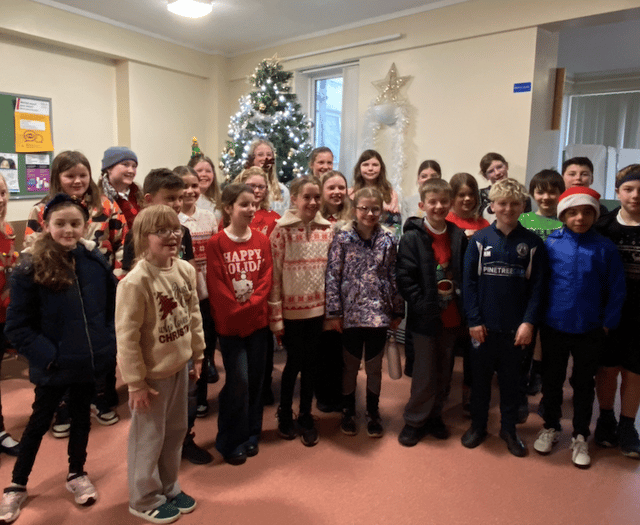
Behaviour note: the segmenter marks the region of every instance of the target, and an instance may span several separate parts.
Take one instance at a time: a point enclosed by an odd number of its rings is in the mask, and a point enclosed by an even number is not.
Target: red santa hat
[[[588,205],[594,208],[597,220],[600,213],[600,206],[599,204],[600,194],[591,188],[579,186],[575,186],[566,190],[560,197],[557,209],[558,216],[561,220],[562,213],[571,207],[583,205]]]

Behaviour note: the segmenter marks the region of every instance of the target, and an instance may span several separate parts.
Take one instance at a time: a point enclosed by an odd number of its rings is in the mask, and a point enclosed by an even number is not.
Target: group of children
[[[128,450],[129,512],[152,523],[169,523],[196,508],[196,501],[181,490],[177,475],[182,456],[197,464],[211,461],[210,453],[194,444],[194,420],[208,413],[207,384],[218,379],[212,356],[218,340],[226,381],[219,395],[217,449],[228,464],[239,465],[259,453],[263,406],[274,402],[271,387],[274,339],[287,350],[277,413],[279,436],[313,446],[320,440],[311,414],[314,394],[320,411],[342,413],[340,428],[347,435],[357,434],[356,380],[363,357],[366,374],[366,426],[369,437],[382,437],[384,430],[379,405],[383,353],[388,331],[397,329],[407,310],[407,369],[413,378],[399,443],[414,447],[428,433],[441,440],[450,436],[441,412],[449,395],[456,343],[465,349],[464,403],[470,394],[471,427],[462,437],[463,446],[474,449],[486,439],[492,376],[497,370],[500,390],[501,436],[514,456],[526,456],[526,446],[516,433],[530,377],[541,373],[544,426],[533,448],[543,455],[550,452],[560,433],[562,391],[569,355],[573,355],[574,422],[573,463],[582,468],[590,465],[587,443],[596,383],[601,408],[594,439],[601,446],[618,446],[628,456],[640,458],[640,440],[633,424],[640,400],[640,363],[630,335],[638,310],[636,238],[640,229],[640,164],[620,171],[615,188],[623,207],[600,218],[599,195],[589,188],[593,170],[587,158],[569,159],[560,174],[548,169],[532,178],[530,189],[539,211],[524,214],[528,197],[522,185],[507,176],[508,163],[498,154],[483,157],[491,186],[486,199],[496,220],[491,225],[478,214],[483,201],[474,177],[463,172],[444,182],[438,162],[425,160],[418,173],[420,215],[407,219],[400,242],[389,228],[399,215],[398,197],[386,178],[384,161],[374,149],[363,152],[355,167],[353,189],[334,167],[332,151],[323,147],[312,151],[309,173],[283,189],[275,176],[273,147],[266,139],[253,142],[245,170],[220,192],[212,160],[199,153],[185,167],[151,170],[140,189],[134,182],[138,159],[129,148],[109,148],[103,157],[100,185],[93,183],[89,163],[80,152],[61,152],[52,163],[50,195],[34,208],[27,225],[28,245],[13,272],[5,332],[14,347],[28,359],[37,398],[20,444],[0,433],[0,450],[19,456],[0,504],[0,521],[14,522],[27,496],[26,485],[40,442],[57,412],[54,429],[69,436],[69,471],[66,486],[79,505],[91,505],[98,493],[84,471],[91,413],[102,425],[116,424],[115,361],[128,388],[131,419]],[[622,411],[619,424],[613,412],[618,376],[622,375]],[[6,215],[7,185],[0,180],[0,218]],[[294,418],[293,397],[298,374],[300,378],[299,411]],[[16,260],[10,244],[2,261],[8,270]],[[291,201],[281,215],[272,206]],[[579,176],[586,165],[591,178]]]

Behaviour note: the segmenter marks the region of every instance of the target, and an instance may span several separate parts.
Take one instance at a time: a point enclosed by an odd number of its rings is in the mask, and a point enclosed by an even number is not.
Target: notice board
[[[15,110],[18,99],[24,99],[41,102],[44,108],[48,104],[49,120],[50,126],[52,126],[52,110],[51,99],[33,96],[7,93],[0,92],[0,172],[6,179],[11,199],[39,199],[49,192],[50,168],[53,155],[52,151],[46,152],[34,151],[27,153],[16,153],[16,143]]]

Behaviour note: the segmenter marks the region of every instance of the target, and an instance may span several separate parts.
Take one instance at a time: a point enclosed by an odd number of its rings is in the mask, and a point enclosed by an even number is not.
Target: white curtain
[[[625,148],[640,149],[640,91],[601,94],[593,95],[571,95],[569,121],[566,144],[597,144],[618,149]]]

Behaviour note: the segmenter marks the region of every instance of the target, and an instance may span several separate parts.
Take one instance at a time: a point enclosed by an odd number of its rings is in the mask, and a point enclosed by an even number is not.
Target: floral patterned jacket
[[[335,236],[329,251],[326,279],[326,307],[327,317],[334,318],[343,317],[343,328],[364,327],[382,327],[389,326],[392,319],[404,317],[404,302],[397,289],[395,272],[397,248],[393,234],[380,227],[373,234],[371,239],[363,240],[357,232],[353,221],[346,224]]]

